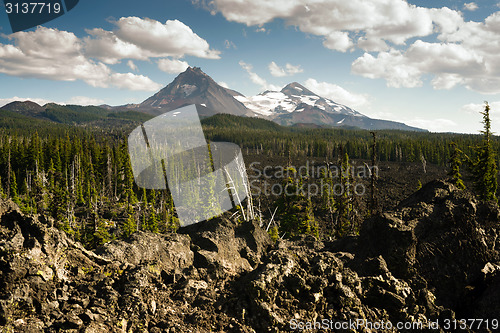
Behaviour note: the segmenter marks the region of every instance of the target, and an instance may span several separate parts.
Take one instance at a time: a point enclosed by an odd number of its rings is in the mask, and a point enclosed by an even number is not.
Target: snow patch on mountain
[[[282,113],[283,111],[290,112],[294,111],[297,105],[288,99],[286,95],[281,92],[267,91],[267,92],[254,96],[249,97],[239,96],[234,96],[234,98],[241,102],[249,109],[256,113],[267,117],[280,112]]]
[[[183,84],[181,87],[181,91],[183,92],[186,97],[190,95],[198,89],[197,86],[188,84]]]
[[[303,104],[314,107],[324,112],[363,117],[362,114],[348,107],[317,95],[296,83],[291,83],[285,87],[280,91],[267,91],[255,96],[250,97],[238,96],[234,97],[249,109],[257,114],[273,119],[280,115],[295,112],[299,112],[304,110]]]

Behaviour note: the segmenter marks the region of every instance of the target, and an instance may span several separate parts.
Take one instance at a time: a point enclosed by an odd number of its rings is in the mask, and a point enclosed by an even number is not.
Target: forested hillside
[[[171,232],[177,228],[176,214],[168,191],[140,189],[135,185],[129,159],[126,140],[129,130],[146,120],[133,112],[107,115],[108,119],[121,120],[120,126],[109,127],[100,113],[102,109],[87,108],[85,112],[73,107],[62,109],[52,105],[46,109],[46,116],[53,120],[37,119],[4,110],[0,119],[0,194],[12,198],[25,213],[45,214],[52,217],[56,226],[89,247],[95,247],[114,238],[126,237],[138,230],[149,230],[155,232]],[[224,141],[238,143],[242,148],[247,166],[256,161],[266,161],[275,165],[292,163],[296,166],[306,160],[349,166],[357,160],[368,161],[372,158],[372,136],[369,131],[340,129],[283,127],[265,120],[225,115],[216,115],[202,121],[208,141]],[[268,215],[279,207],[277,219],[282,221],[281,230],[274,230],[275,234],[293,235],[297,232],[311,232],[325,236],[338,218],[331,215],[344,209],[347,214],[355,210],[360,218],[367,216],[367,195],[355,201],[348,198],[266,198],[262,195],[254,199],[254,204],[261,203],[260,211]],[[395,131],[378,131],[376,146],[376,162],[413,163],[435,165],[445,167],[453,151],[449,144],[454,141],[464,153],[472,153],[472,149],[480,143],[481,137],[477,135],[437,134]],[[302,218],[310,224],[303,225],[304,221],[286,222],[287,215]],[[498,152],[499,142],[498,137],[492,137],[493,149]],[[69,121],[72,111],[79,114],[78,121]],[[301,177],[295,181],[305,184],[311,180]],[[289,182],[292,180],[282,179],[274,182]],[[353,179],[338,180],[353,183]]]

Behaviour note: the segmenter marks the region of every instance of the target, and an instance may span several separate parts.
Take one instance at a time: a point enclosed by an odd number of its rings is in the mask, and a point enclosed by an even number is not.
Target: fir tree
[[[496,193],[498,185],[497,180],[497,165],[496,156],[492,146],[491,137],[492,136],[491,129],[491,122],[489,113],[490,107],[486,101],[484,111],[480,113],[483,115],[483,122],[484,129],[480,132],[484,135],[480,146],[476,148],[477,154],[476,160],[473,166],[473,172],[475,183],[475,187],[479,197],[482,200],[490,200],[497,201]]]
[[[137,231],[137,226],[134,211],[133,213],[132,209],[128,209],[127,213],[127,217],[122,227],[122,236],[126,238],[130,237],[131,235]]]
[[[159,229],[158,223],[158,219],[154,207],[152,207],[147,223],[147,229],[152,232],[154,233],[158,233]]]
[[[10,189],[9,191],[11,199],[17,204],[18,204],[19,206],[20,202],[18,195],[17,186],[17,181],[15,172],[12,172],[11,174]]]
[[[93,236],[93,240],[92,247],[95,248],[103,244],[104,244],[110,240],[110,236],[108,230],[107,221],[101,218],[98,218]]]
[[[2,185],[1,175],[0,177],[0,198],[4,198],[5,196]]]
[[[309,234],[311,234],[318,238],[319,237],[318,228],[314,215],[313,210],[313,206],[311,198],[307,198],[307,204],[305,212],[305,218],[302,224],[301,225],[301,229],[302,233]]]
[[[352,222],[353,200],[352,195],[353,197],[353,179],[351,171],[351,165],[349,160],[349,156],[346,152],[341,160],[340,177],[340,187],[342,191],[337,200],[336,199],[337,221],[336,230],[337,236],[341,237],[345,235],[353,227]]]
[[[452,153],[448,162],[450,165],[450,169],[448,173],[448,174],[452,179],[456,186],[460,189],[465,189],[465,185],[462,179],[462,177],[460,173],[460,167],[462,163],[462,156],[463,152],[459,149],[457,147],[457,143],[453,142],[449,144],[452,149]]]

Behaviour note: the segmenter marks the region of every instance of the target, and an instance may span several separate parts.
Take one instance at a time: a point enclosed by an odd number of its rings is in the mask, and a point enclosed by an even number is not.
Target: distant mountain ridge
[[[143,122],[153,117],[144,113],[131,110],[127,110],[120,112],[114,110],[96,106],[62,105],[52,103],[48,103],[43,106],[31,101],[15,101],[0,108],[0,115],[4,118],[0,125],[6,123],[7,118],[27,121],[26,127],[35,122],[39,124],[43,123],[50,124],[50,123],[72,125],[89,125],[104,126],[121,125],[125,122],[133,123],[134,122]]]
[[[393,129],[415,131],[427,131],[422,129],[409,126],[403,123],[385,120],[372,119],[347,106],[318,95],[296,82],[292,82],[279,91],[266,91],[256,96],[247,97],[236,91],[225,88],[219,85],[198,67],[189,67],[185,72],[181,73],[167,86],[140,104],[124,106],[122,108],[131,109],[156,115],[190,104],[198,104],[206,107],[200,116],[211,116],[218,113],[225,113],[240,116],[258,117],[271,120],[281,125],[290,126],[296,124],[309,124],[324,127],[340,127],[349,128],[353,127],[370,130]]]
[[[339,127],[343,127],[347,128],[354,127],[369,130],[394,129],[398,130],[425,131],[419,128],[409,126],[403,123],[385,120],[372,119],[349,107],[318,95],[296,82],[293,82],[284,87],[281,91],[266,91],[256,96],[251,97],[239,96],[234,97],[258,115],[282,125],[287,126],[298,124],[313,124],[318,126]]]
[[[207,117],[222,113],[246,117],[255,117],[271,120],[280,125],[289,126],[295,125],[300,126],[337,127],[350,128],[354,127],[369,130],[392,129],[414,131],[428,131],[398,122],[370,118],[347,106],[318,95],[296,82],[292,82],[279,91],[267,91],[252,97],[247,97],[236,91],[222,87],[198,67],[190,67],[178,75],[170,84],[139,104],[129,104],[115,107],[107,105],[95,106],[80,106],[70,105],[62,106],[50,103],[43,107],[33,102],[12,102],[1,109],[15,112],[22,115],[62,123],[81,123],[101,120],[121,118],[136,121],[150,118],[181,107],[186,105],[195,104],[202,106],[197,108],[200,116]]]

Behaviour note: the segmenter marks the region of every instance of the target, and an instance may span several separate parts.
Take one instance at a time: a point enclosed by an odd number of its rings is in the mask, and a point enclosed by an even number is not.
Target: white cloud
[[[440,118],[436,119],[427,119],[415,118],[415,119],[404,121],[404,123],[410,126],[426,129],[432,132],[453,132],[457,125],[454,121],[447,119]]]
[[[39,98],[35,98],[19,97],[15,96],[13,97],[0,99],[0,108],[10,103],[17,101],[26,102],[24,101],[29,101],[34,102],[42,106],[48,103],[57,103],[55,102],[56,101]]]
[[[217,84],[227,89],[230,89],[228,84],[227,83],[223,81],[219,81],[218,83],[217,81]]]
[[[500,11],[494,12],[482,22],[465,21],[462,12],[445,7],[439,8],[427,8],[414,5],[405,0],[258,0],[249,2],[238,0],[211,0],[206,2],[213,12],[219,12],[228,20],[259,27],[276,19],[281,19],[305,33],[322,37],[324,47],[342,52],[360,49],[369,52],[358,58],[352,65],[353,73],[372,78],[381,78],[386,80],[389,87],[418,87],[423,85],[423,79],[431,75],[430,84],[437,89],[449,89],[461,85],[478,92],[488,94],[500,93]],[[464,9],[475,10],[479,6],[474,2],[464,3]],[[429,38],[437,35],[437,43]],[[428,37],[425,42],[418,38]],[[279,75],[280,71],[273,71]]]
[[[283,77],[287,75],[287,74],[284,69],[280,68],[274,61],[270,63],[268,67],[270,71],[271,75],[275,76],[276,77]]]
[[[276,77],[281,77],[294,75],[303,72],[303,69],[300,68],[300,65],[295,66],[290,64],[291,63],[287,63],[284,68],[279,67],[273,60],[269,65],[268,68],[271,74],[272,75]]]
[[[128,58],[142,60],[148,60],[149,54],[136,45],[124,41],[120,39],[112,32],[104,30],[100,28],[95,28],[86,32],[90,35],[83,38],[83,42],[86,56],[96,58],[107,64],[115,64],[120,62],[120,60]]]
[[[474,2],[469,2],[471,3],[464,3],[464,10],[473,11],[474,11],[478,9],[478,5]]]
[[[354,61],[351,68],[353,73],[370,78],[382,78],[386,80],[388,87],[417,87],[423,85],[422,76],[429,73],[435,75],[431,82],[435,89],[450,89],[459,84],[464,84],[472,89],[485,90],[479,88],[478,74],[487,74],[488,66],[483,56],[459,44],[451,43],[430,43],[417,40],[404,52],[392,49],[385,52],[379,52],[376,58],[367,53]],[[493,91],[500,88],[492,87]]]
[[[348,50],[353,47],[353,43],[349,37],[349,33],[345,32],[334,31],[328,35],[323,43],[323,44],[326,48],[342,52],[346,52]]]
[[[432,33],[433,28],[428,9],[409,4],[404,0],[317,0],[313,1],[305,0],[257,0],[250,2],[243,2],[239,0],[213,0],[208,3],[212,11],[219,11],[227,20],[243,23],[249,26],[260,26],[279,18],[284,19],[287,24],[296,26],[303,32],[326,37],[325,46],[338,50],[347,50],[350,46],[348,32],[361,32],[369,38],[380,38],[402,45],[407,39],[418,36],[425,36]]]
[[[366,96],[359,94],[353,93],[335,84],[326,82],[319,82],[314,79],[310,78],[305,81],[304,86],[308,89],[320,96],[329,98],[338,103],[343,104],[350,107],[357,108],[368,105],[368,100]]]
[[[115,23],[116,29],[112,31],[108,31],[98,28],[86,31],[90,35],[84,39],[86,53],[90,56],[97,58],[106,63],[114,64],[125,58],[144,60],[153,57],[181,57],[188,55],[210,59],[219,59],[220,51],[212,50],[207,42],[192,31],[190,27],[177,20],[168,20],[164,23],[147,18],[129,17],[122,17]]]
[[[224,45],[226,49],[231,49],[229,48],[237,49],[236,45],[231,41],[226,39],[224,42]]]
[[[185,24],[177,20],[167,20],[165,24],[148,18],[143,19],[136,17],[122,17],[116,23],[118,29],[114,32],[118,38],[135,45],[143,49],[159,55],[176,56],[190,55],[202,58],[215,59],[219,59],[219,51],[210,50],[209,44],[195,33]]]
[[[189,66],[187,62],[176,59],[161,59],[159,60],[158,61],[158,68],[163,71],[170,74],[177,74],[182,72],[186,70]]]
[[[138,69],[134,62],[132,60],[128,60],[127,62],[127,66],[133,71],[137,71]]]
[[[156,83],[146,76],[129,73],[113,73],[108,80],[112,85],[117,87],[121,89],[142,91],[154,91],[158,90],[162,88],[161,84]]]
[[[253,66],[244,62],[245,61],[240,61],[239,64],[249,75],[250,79],[254,84],[258,85],[264,90],[279,91],[281,88],[278,86],[266,83],[268,82],[253,71]]]
[[[75,96],[71,98],[64,104],[79,105],[100,105],[104,103],[104,100],[100,99],[83,96]]]
[[[393,49],[388,52],[380,52],[377,57],[375,57],[368,53],[365,54],[354,61],[351,67],[351,71],[355,74],[361,75],[365,77],[373,79],[378,78],[382,78],[386,80],[389,87],[419,87],[423,83],[420,78],[422,74],[420,70],[414,66],[406,64],[406,60],[401,52]]]
[[[123,89],[152,91],[157,90],[160,85],[143,76],[130,73],[114,73],[108,66],[101,62],[97,62],[87,57],[83,52],[82,41],[72,33],[43,27],[39,27],[34,31],[20,32],[10,35],[9,39],[14,41],[14,44],[0,44],[0,72],[12,76],[35,78],[62,81],[72,81],[81,80],[94,87],[104,87],[115,86]]]
[[[0,99],[0,108],[12,102],[19,101],[23,102],[28,101],[34,102],[42,106],[48,103],[55,103],[61,105],[100,105],[104,103],[104,100],[89,97],[81,96],[75,96],[64,102],[33,97],[23,97],[13,96],[15,97]]]
[[[461,109],[461,111],[471,114],[479,115],[480,112],[484,111],[485,105],[484,103],[478,104],[480,103],[471,103],[464,105]],[[490,115],[492,118],[496,118],[500,120],[500,101],[493,101],[495,102],[490,102],[488,103],[490,107]]]

